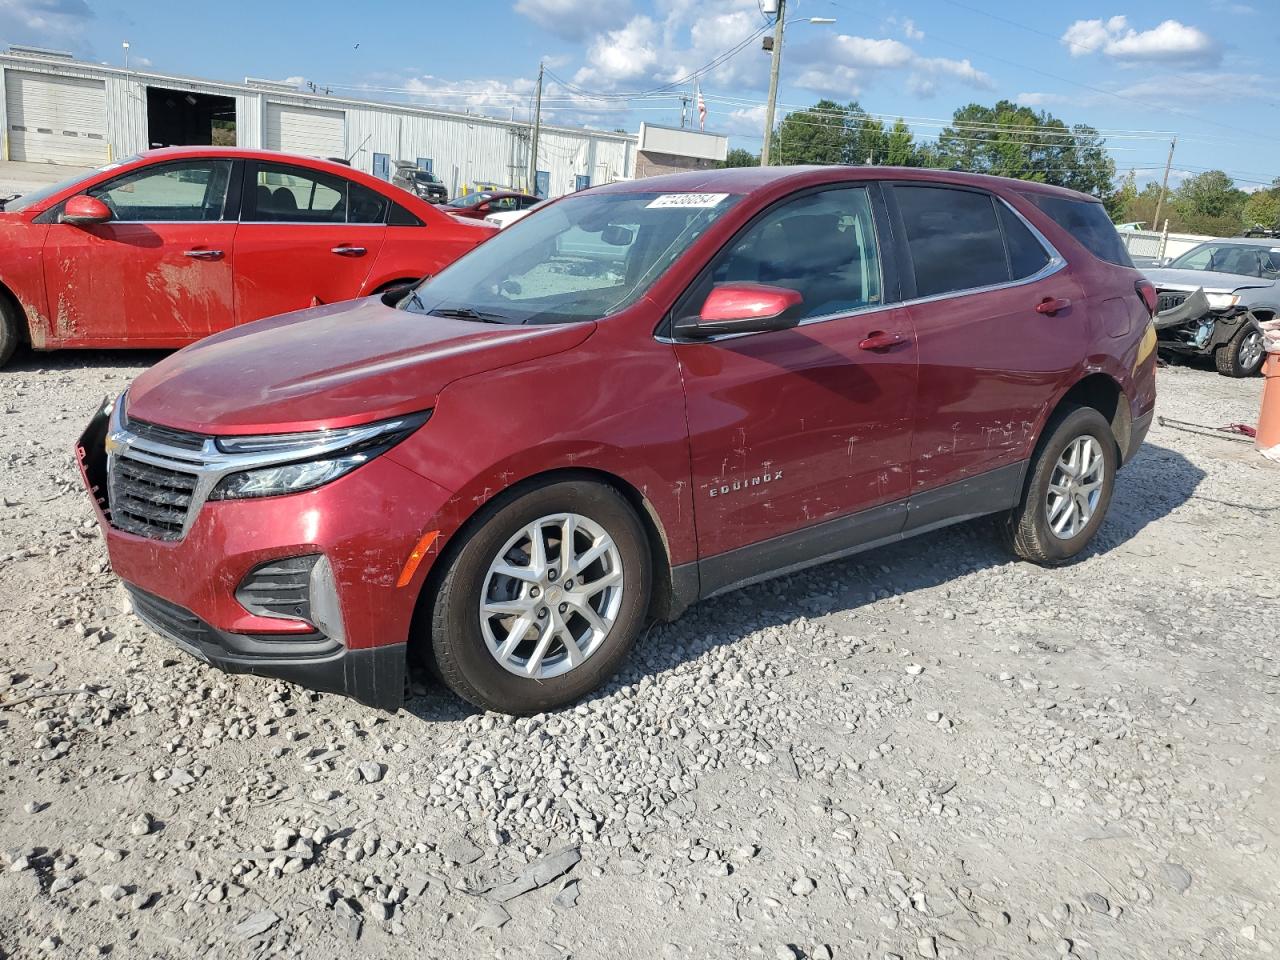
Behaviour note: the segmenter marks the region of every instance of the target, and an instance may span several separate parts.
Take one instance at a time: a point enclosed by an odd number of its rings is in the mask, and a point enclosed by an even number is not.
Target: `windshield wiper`
[[[4,210],[7,204],[17,199],[22,195],[19,194],[14,194],[0,197],[0,211]]]
[[[495,313],[477,311],[471,308],[459,307],[454,308],[440,307],[429,311],[429,315],[480,322],[495,323],[503,323],[510,319],[503,315]]]

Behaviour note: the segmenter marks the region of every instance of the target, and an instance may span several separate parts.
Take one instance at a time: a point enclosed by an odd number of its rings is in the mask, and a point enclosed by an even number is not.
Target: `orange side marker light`
[[[413,578],[421,562],[440,534],[440,530],[434,530],[426,533],[417,543],[407,558],[396,584],[397,588],[405,587]]]

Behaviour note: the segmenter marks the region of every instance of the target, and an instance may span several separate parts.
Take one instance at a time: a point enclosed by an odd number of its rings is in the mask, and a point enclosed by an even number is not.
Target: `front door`
[[[83,226],[54,222],[46,235],[43,263],[56,340],[62,344],[165,346],[194,341],[233,323],[233,246],[236,231],[233,182],[234,160],[196,159],[139,168],[87,190],[112,210],[112,220],[102,224]]]
[[[910,312],[918,336],[921,384],[914,444],[914,492],[938,488],[1019,463],[1030,455],[1046,399],[1079,359],[1079,345],[1088,335],[1079,326],[1088,321],[1079,286],[1060,260],[1005,201],[984,191],[944,185],[898,185],[889,190],[891,205],[896,202],[907,263],[903,285],[915,287]],[[1036,310],[1046,298],[1063,304],[1050,315]]]
[[[385,238],[388,200],[379,193],[335,175],[303,167],[267,162],[251,162],[246,165],[243,212],[235,246],[235,291],[238,322],[242,323],[315,305],[351,299],[359,295]]]
[[[903,501],[909,492],[909,460],[916,376],[914,335],[905,309],[888,305],[875,208],[874,186],[835,186],[801,194],[769,208],[726,246],[676,307],[677,314],[697,313],[712,285],[729,282],[766,283],[801,292],[800,325],[788,330],[727,337],[709,342],[678,342],[675,348],[684,379],[689,426],[699,554],[706,558],[871,508]],[[867,539],[895,534],[905,518],[905,508],[884,507]]]

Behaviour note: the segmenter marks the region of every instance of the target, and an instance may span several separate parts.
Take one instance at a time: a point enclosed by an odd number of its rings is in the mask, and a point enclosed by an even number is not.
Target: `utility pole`
[[[540,134],[541,104],[543,84],[544,65],[540,62],[536,92],[535,111],[531,135],[528,180],[530,193],[537,193],[537,165],[538,143]]]
[[[763,144],[760,162],[760,166],[769,166],[771,143],[775,116],[785,21],[785,0],[777,0],[768,99],[766,110]]]
[[[1176,145],[1176,135],[1172,138],[1164,173],[1162,184],[1155,213],[1155,219],[1151,229],[1160,231],[1160,219],[1162,210],[1166,196],[1168,181],[1170,174],[1173,156]]]
[[[686,95],[681,95],[681,119],[680,126],[682,130],[686,125],[686,113],[690,100],[690,98]]]

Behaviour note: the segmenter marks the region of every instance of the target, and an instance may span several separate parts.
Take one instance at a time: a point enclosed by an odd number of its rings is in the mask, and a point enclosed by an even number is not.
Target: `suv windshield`
[[[492,198],[493,194],[485,192],[480,192],[458,197],[451,201],[448,205],[455,207],[471,207]]]
[[[1272,248],[1266,246],[1247,244],[1211,243],[1202,245],[1178,257],[1168,265],[1172,268],[1212,271],[1274,280],[1280,277],[1280,247]]]
[[[661,194],[648,192],[570,196],[502,231],[433,278],[426,280],[407,301],[404,308],[423,313],[467,314],[466,318],[517,324],[562,323],[606,317],[632,305],[677,258],[740,198],[725,194]]]

